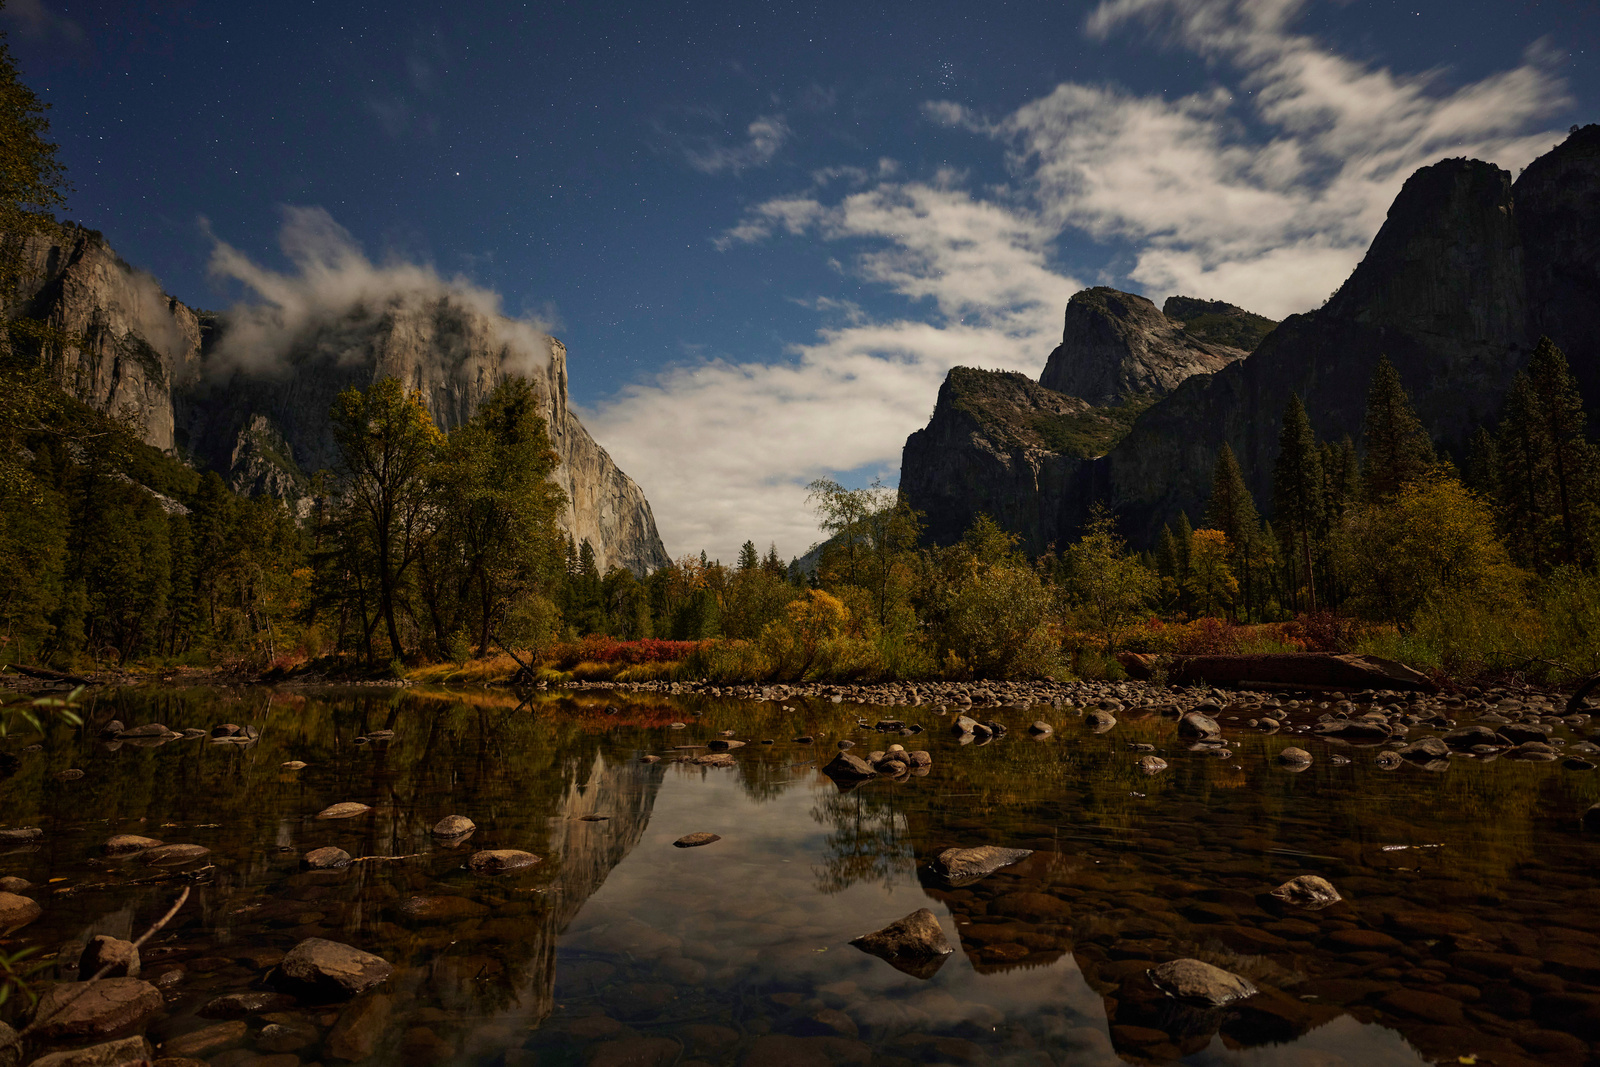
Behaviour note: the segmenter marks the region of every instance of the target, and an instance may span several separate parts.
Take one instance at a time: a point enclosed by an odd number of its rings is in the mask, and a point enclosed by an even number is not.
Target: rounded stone
[[[141,852],[164,844],[161,840],[137,835],[115,835],[107,840],[102,847],[104,852],[109,855],[124,855]]]
[[[1342,900],[1341,896],[1332,884],[1322,877],[1314,875],[1301,875],[1283,883],[1271,892],[1272,896],[1293,906],[1306,910],[1319,910]]]
[[[343,849],[333,846],[324,846],[310,851],[302,856],[301,866],[309,870],[333,870],[348,867],[352,861],[350,854]]]
[[[283,762],[281,766],[285,769],[293,771],[304,769],[307,765],[304,761],[294,760]]]
[[[362,993],[385,980],[394,968],[383,958],[342,943],[312,937],[299,943],[286,954],[278,969],[280,979],[290,985],[313,995],[336,999],[348,998]]]
[[[370,805],[354,802],[342,802],[330,806],[324,809],[314,817],[320,820],[335,820],[352,818],[366,814],[372,810]]]
[[[1137,765],[1141,773],[1152,776],[1166,770],[1168,766],[1167,762],[1159,757],[1147,755],[1143,757],[1138,761]]]
[[[1195,959],[1177,959],[1147,970],[1147,975],[1156,988],[1174,998],[1199,1002],[1215,1007],[1252,996],[1259,991],[1249,981],[1237,975]]]
[[[472,855],[468,862],[469,869],[480,874],[502,874],[527,869],[542,862],[541,857],[521,850],[502,849],[480,851]]]
[[[168,844],[150,849],[143,854],[142,858],[147,864],[163,866],[174,866],[201,860],[210,854],[210,850],[202,846],[191,844]]]
[[[1289,747],[1279,751],[1276,757],[1279,763],[1289,767],[1307,767],[1314,761],[1310,752],[1297,747]]]
[[[431,834],[436,837],[447,838],[460,837],[472,832],[477,828],[472,820],[460,815],[449,815],[440,820],[432,829]]]
[[[106,978],[94,983],[63,983],[50,987],[40,997],[34,1016],[36,1022],[30,1032],[41,1042],[105,1038],[135,1027],[163,1009],[164,1003],[161,993],[153,985],[136,978]]]
[[[0,930],[12,930],[23,926],[36,920],[42,913],[42,908],[38,903],[30,898],[9,892],[0,892]]]
[[[680,848],[689,848],[707,845],[721,840],[720,835],[707,832],[697,832],[683,836],[673,842],[674,846]]]

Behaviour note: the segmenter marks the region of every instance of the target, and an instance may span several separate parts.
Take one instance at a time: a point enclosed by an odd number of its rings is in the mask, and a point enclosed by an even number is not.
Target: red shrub
[[[619,641],[603,635],[591,635],[574,642],[559,642],[550,649],[549,659],[562,669],[569,669],[581,662],[632,665],[650,662],[677,661],[687,657],[697,646],[698,642],[649,639],[634,641]]]

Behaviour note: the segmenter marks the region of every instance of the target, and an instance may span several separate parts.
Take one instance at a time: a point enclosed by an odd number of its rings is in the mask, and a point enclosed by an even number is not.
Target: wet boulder
[[[1305,910],[1319,910],[1343,900],[1335,887],[1324,878],[1314,875],[1301,875],[1287,881],[1271,891],[1271,896],[1292,906]]]
[[[682,836],[673,842],[674,846],[680,848],[688,848],[704,846],[721,840],[720,835],[708,832],[696,832]]]
[[[142,852],[159,846],[163,844],[161,840],[137,835],[119,834],[108,839],[101,848],[107,855],[116,856],[122,856]]]
[[[473,854],[468,862],[468,866],[474,873],[491,875],[507,873],[528,869],[542,862],[541,857],[522,850],[500,849],[481,851]]]
[[[137,978],[106,978],[94,983],[72,982],[52,986],[40,996],[29,1032],[37,1040],[48,1042],[107,1038],[136,1027],[164,1009],[164,1000],[156,987]]]
[[[448,839],[459,838],[474,831],[477,827],[472,820],[460,815],[449,815],[438,821],[431,830],[432,835],[437,838]]]
[[[1147,970],[1147,976],[1156,988],[1170,997],[1211,1007],[1219,1007],[1251,996],[1259,992],[1254,985],[1240,976],[1195,959],[1177,959]]]
[[[92,937],[80,955],[78,963],[78,980],[83,983],[90,980],[106,968],[104,977],[121,977],[138,978],[141,971],[141,961],[138,948],[133,943],[102,934]]]
[[[1168,765],[1166,761],[1156,756],[1147,755],[1142,757],[1137,764],[1139,770],[1148,777],[1158,774],[1167,769]]]
[[[309,938],[299,943],[285,955],[277,970],[278,983],[288,986],[290,991],[305,994],[316,999],[348,999],[376,986],[392,974],[394,967],[382,958],[342,943],[318,938]]]
[[[1424,763],[1440,759],[1449,759],[1450,749],[1445,740],[1435,737],[1423,737],[1397,750],[1397,754],[1410,761]]]
[[[1035,739],[1042,739],[1050,736],[1053,732],[1053,727],[1047,723],[1040,720],[1034,722],[1029,726],[1028,731]]]
[[[964,886],[975,882],[1005,867],[1010,866],[1032,855],[1032,850],[1002,848],[994,846],[980,846],[975,848],[949,848],[940,853],[930,866],[932,871],[945,882],[954,887]]]
[[[1286,747],[1278,752],[1276,758],[1279,764],[1285,767],[1295,769],[1303,769],[1310,766],[1313,761],[1311,753],[1306,750],[1296,747]]]
[[[1091,730],[1098,733],[1108,731],[1116,726],[1118,720],[1109,711],[1101,710],[1096,710],[1085,714],[1084,721]]]
[[[16,929],[34,921],[42,914],[42,907],[31,898],[8,892],[0,892],[0,932]]]
[[[848,752],[840,751],[822,768],[822,772],[837,783],[854,783],[877,777],[877,773],[867,762]]]
[[[317,813],[315,818],[321,820],[338,820],[352,818],[367,814],[372,810],[371,806],[356,802],[341,802],[330,806]]]
[[[1555,748],[1547,743],[1539,741],[1526,741],[1519,744],[1502,754],[1504,759],[1540,762],[1547,762],[1556,760],[1560,754]]]
[[[1222,732],[1219,724],[1208,715],[1196,711],[1185,714],[1181,717],[1178,724],[1178,734],[1180,738],[1195,740],[1219,738]]]
[[[1336,719],[1319,723],[1312,729],[1320,736],[1351,742],[1376,742],[1387,740],[1391,735],[1391,729],[1385,724],[1370,720],[1345,720]]]
[[[1542,724],[1534,723],[1508,723],[1500,727],[1500,735],[1513,744],[1519,745],[1529,742],[1548,743],[1552,734],[1551,728]]]
[[[903,972],[924,979],[931,978],[953,951],[932,910],[922,908],[874,932],[852,939],[849,943],[866,952],[882,959]]]
[[[1471,725],[1446,732],[1442,740],[1451,749],[1470,750],[1480,745],[1495,746],[1503,743],[1492,729],[1481,725]]]
[[[154,1053],[147,1039],[141,1036],[132,1036],[80,1049],[50,1053],[31,1061],[28,1067],[121,1067],[149,1062]],[[0,1067],[17,1061],[8,1061],[0,1045]],[[197,1063],[201,1061],[185,1061],[173,1060],[175,1064]]]
[[[314,871],[337,870],[348,867],[353,860],[348,852],[335,846],[324,846],[310,851],[302,856],[301,865],[305,869]]]

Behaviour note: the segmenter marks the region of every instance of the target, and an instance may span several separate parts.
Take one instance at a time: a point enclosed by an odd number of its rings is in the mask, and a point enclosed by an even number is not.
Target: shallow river
[[[41,827],[34,845],[0,847],[0,875],[27,879],[44,915],[2,941],[7,950],[34,944],[69,961],[93,934],[136,937],[189,885],[191,900],[143,949],[144,975],[167,999],[148,1037],[218,1067],[348,1061],[411,1064],[1111,1064],[1125,1061],[1248,1064],[1591,1063],[1600,1037],[1600,833],[1583,833],[1579,815],[1600,798],[1600,776],[1545,763],[1451,759],[1446,770],[1380,769],[1373,749],[1257,732],[1223,714],[1231,757],[1187,750],[1170,718],[1124,715],[1115,729],[1096,734],[1070,709],[998,709],[1011,734],[986,745],[959,745],[933,708],[869,709],[826,703],[755,704],[585,693],[522,705],[505,693],[186,691],[103,694],[87,707],[89,727],[0,741],[23,765],[0,785],[0,828]],[[199,1012],[221,994],[271,988],[281,955],[313,936],[380,954],[396,968],[384,985],[344,1005],[284,1004],[229,1029]],[[926,906],[957,949],[929,979],[913,977],[847,942]],[[1145,970],[1178,957],[1198,957],[1251,979],[1263,992],[1217,1012],[1152,996]],[[863,752],[897,741],[932,753],[928,774],[843,790],[819,772],[847,737]],[[926,866],[943,849],[987,844],[1034,850],[1032,857],[962,889],[943,888]],[[249,746],[185,738],[147,746],[97,740],[109,719],[206,730],[227,721],[260,731]],[[177,869],[105,856],[102,843],[120,833],[209,848],[205,858]],[[1329,878],[1346,900],[1319,912],[1286,909],[1266,892],[1301,873]],[[531,872],[485,878],[464,867],[475,850],[521,848],[544,858]],[[747,743],[726,769],[673,762],[728,730]],[[358,859],[342,872],[302,871],[302,854],[334,844]],[[467,843],[433,843],[429,828],[454,813],[478,824]],[[917,737],[886,736],[856,724],[889,714],[928,727]],[[1273,757],[1291,743],[1309,748],[1316,762],[1293,774]],[[327,806],[353,800],[374,809],[351,820],[316,820]],[[1140,744],[1171,764],[1154,777],[1139,773]],[[678,849],[673,841],[695,831],[721,835],[711,845]],[[1055,734],[1035,741],[1024,729],[1036,717],[1054,723]],[[0,1016],[21,1025],[15,1000]]]

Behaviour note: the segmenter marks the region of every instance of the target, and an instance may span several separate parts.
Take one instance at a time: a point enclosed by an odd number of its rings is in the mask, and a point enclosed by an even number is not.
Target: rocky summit
[[[226,314],[198,312],[165,292],[153,277],[121,260],[98,232],[68,223],[48,238],[30,239],[17,312],[60,330],[74,341],[55,355],[57,379],[69,395],[97,410],[130,421],[145,443],[221,474],[234,490],[280,496],[304,514],[310,506],[312,476],[338,462],[328,412],[339,391],[393,376],[421,394],[437,424],[448,430],[466,421],[502,378],[516,374],[531,381],[542,400],[550,441],[560,460],[554,479],[569,501],[559,525],[577,542],[590,541],[601,572],[616,564],[642,574],[669,562],[647,499],[588,432],[569,405],[566,348],[560,341],[454,295],[397,294],[354,306],[344,316],[312,316],[285,336],[286,350],[245,359],[238,353],[249,325]]]
[[[1038,383],[958,368],[942,390],[929,425],[907,439],[900,483],[937,541],[952,541],[980,512],[992,515],[1034,552],[1070,539],[1095,501],[1109,502],[1136,543],[1146,544],[1180,512],[1202,515],[1218,449],[1230,445],[1257,500],[1268,501],[1282,412],[1292,394],[1300,396],[1320,439],[1360,438],[1368,386],[1381,356],[1392,361],[1428,433],[1446,452],[1462,457],[1471,430],[1497,417],[1513,376],[1526,365],[1539,336],[1548,336],[1566,353],[1587,405],[1600,404],[1600,211],[1600,124],[1578,129],[1516,177],[1489,162],[1457,158],[1424,167],[1407,179],[1360,265],[1322,307],[1286,319],[1261,336],[1268,321],[1223,304],[1174,297],[1161,312],[1149,300],[1108,289],[1089,289],[1072,298],[1062,345],[1051,354]],[[1039,427],[1046,412],[1061,426],[1100,420],[1110,433],[1015,433],[1019,422]]]
[[[1211,374],[1249,354],[1246,345],[1274,323],[1228,304],[1177,297],[1167,306],[1189,313],[1197,327],[1192,333],[1185,322],[1170,316],[1145,297],[1097,286],[1075,294],[1067,304],[1062,343],[1050,355],[1039,382],[1045,388],[1106,407],[1133,399],[1164,395],[1195,374]]]

